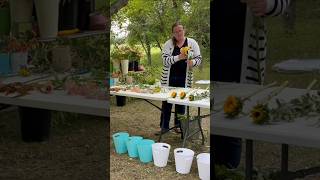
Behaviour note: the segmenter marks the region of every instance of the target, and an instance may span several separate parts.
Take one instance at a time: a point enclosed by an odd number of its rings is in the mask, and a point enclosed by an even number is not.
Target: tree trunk
[[[128,4],[128,0],[118,0],[117,2],[111,5],[110,10],[110,16],[112,16],[112,15],[117,13],[120,9],[124,7]]]
[[[161,45],[158,39],[156,37],[155,39],[157,43],[157,47],[160,49],[161,53],[162,51]]]
[[[179,13],[178,4],[176,0],[172,0],[173,7],[173,11],[177,12],[173,14],[175,14],[175,20],[177,21],[181,20],[180,19]]]
[[[281,17],[283,17],[284,26],[286,33],[290,33],[294,32],[295,27],[296,11],[296,0],[291,0],[289,7],[286,9],[285,14]]]
[[[149,65],[151,66],[152,62],[151,55],[151,46],[148,36],[145,34],[144,33],[145,39],[147,52],[147,56],[148,64]]]

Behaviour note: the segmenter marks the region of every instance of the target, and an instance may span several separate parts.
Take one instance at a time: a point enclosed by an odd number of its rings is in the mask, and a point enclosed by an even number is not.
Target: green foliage
[[[139,59],[143,56],[141,51],[140,50],[137,46],[130,46],[126,44],[122,44],[120,45],[116,45],[112,48],[111,53],[111,58],[115,60],[122,60],[126,59],[133,60],[141,60]]]
[[[144,70],[146,71],[135,73],[129,73],[128,75],[132,76],[135,82],[135,83],[140,84],[149,84],[151,85],[155,83],[157,79],[159,79],[160,78],[159,73],[160,75],[159,68],[153,67],[148,67]]]
[[[121,24],[127,21],[129,21],[128,29],[129,33],[127,41],[130,44],[140,44],[144,49],[147,54],[147,45],[160,48],[167,39],[171,38],[171,25],[178,20],[182,22],[187,30],[187,36],[196,39],[199,44],[204,61],[209,61],[209,49],[210,45],[209,41],[210,37],[209,35],[210,27],[209,4],[209,0],[199,0],[189,1],[177,0],[176,6],[174,5],[172,0],[163,0],[159,1],[153,0],[148,1],[140,0],[130,0],[127,6],[121,9],[117,14],[112,17],[113,22],[117,24]]]
[[[225,167],[226,166],[215,165],[215,169],[216,179],[219,180],[244,180],[244,176],[238,172],[234,170],[231,170]]]
[[[88,38],[76,39],[74,39],[71,43],[72,46],[74,50],[79,56],[81,58],[78,60],[82,62],[76,62],[77,64],[76,66],[81,69],[89,69],[87,70],[96,69],[102,69],[107,72],[108,53],[109,45],[104,35],[100,35],[102,36],[96,36]]]

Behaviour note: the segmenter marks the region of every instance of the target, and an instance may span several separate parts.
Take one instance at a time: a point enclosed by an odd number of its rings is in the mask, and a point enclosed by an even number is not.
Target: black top
[[[171,66],[169,80],[169,86],[182,87],[184,87],[186,78],[187,59],[183,59],[185,60],[180,60],[172,65]],[[178,46],[175,46],[173,51],[172,56],[175,56],[180,54],[180,50],[183,46],[184,47],[188,46],[187,39],[188,38],[186,38],[184,43],[180,49]]]
[[[217,81],[236,82],[240,82],[242,59],[243,43],[244,35],[246,12],[246,4],[239,1],[241,0],[214,0],[211,4],[211,24],[212,28],[211,37],[213,37],[211,51],[211,57],[212,61],[211,68],[211,80]]]

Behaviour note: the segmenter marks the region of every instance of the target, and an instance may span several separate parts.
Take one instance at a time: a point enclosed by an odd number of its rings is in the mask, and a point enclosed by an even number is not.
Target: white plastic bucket
[[[210,153],[202,153],[198,155],[197,156],[197,162],[199,178],[203,180],[210,180]]]
[[[58,31],[58,27],[59,7],[59,1],[61,0],[34,0],[35,4],[38,21],[40,33],[40,37],[43,38],[52,38],[57,36]]]
[[[186,148],[176,148],[174,151],[175,163],[176,167],[176,171],[181,174],[188,174],[190,171],[194,155],[194,151],[191,150]]]
[[[128,70],[129,60],[121,60],[121,64],[122,74],[124,75],[128,74]]]
[[[156,143],[152,145],[152,150],[154,162],[154,165],[158,167],[165,167],[167,164],[168,159],[170,151],[171,146],[169,144],[163,143]]]

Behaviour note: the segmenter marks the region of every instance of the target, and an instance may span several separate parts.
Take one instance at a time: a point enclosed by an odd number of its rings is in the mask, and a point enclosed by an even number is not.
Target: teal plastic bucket
[[[129,136],[129,134],[125,132],[119,132],[114,134],[113,135],[113,140],[115,147],[116,153],[121,154],[126,153],[127,151],[126,141],[128,140]]]
[[[4,75],[9,74],[11,71],[10,59],[10,55],[7,53],[0,53],[0,76],[1,74]]]
[[[138,152],[137,145],[142,139],[143,141],[143,137],[139,136],[133,136],[129,137],[127,142],[126,143],[128,151],[128,153],[129,157],[134,158],[138,157],[139,156]]]
[[[139,157],[140,161],[144,163],[147,163],[152,161],[152,144],[156,143],[155,142],[155,141],[148,139],[143,139],[145,140],[141,140],[137,145]]]

